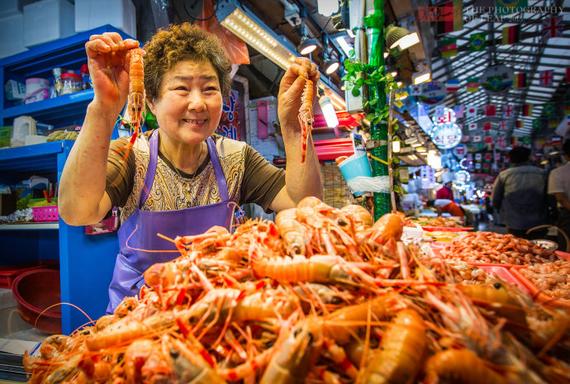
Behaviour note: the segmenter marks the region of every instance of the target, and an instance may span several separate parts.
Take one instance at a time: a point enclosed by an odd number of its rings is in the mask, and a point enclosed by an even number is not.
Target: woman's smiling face
[[[156,117],[161,131],[174,141],[186,144],[195,145],[204,140],[215,132],[221,118],[223,102],[219,79],[215,69],[209,61],[199,61],[185,60],[179,62],[163,76],[160,89],[159,98],[150,103],[150,108]]]

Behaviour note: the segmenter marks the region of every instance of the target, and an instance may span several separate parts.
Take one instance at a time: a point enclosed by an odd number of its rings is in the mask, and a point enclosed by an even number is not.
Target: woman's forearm
[[[286,185],[287,191],[292,200],[297,203],[303,198],[307,196],[315,196],[322,199],[323,193],[323,188],[321,179],[320,166],[310,135],[308,140],[306,158],[304,163],[301,163],[302,140],[299,132],[285,127],[282,129],[286,155]]]
[[[94,223],[100,220],[104,214],[99,208],[105,191],[107,160],[111,137],[116,116],[92,102],[88,107],[84,123],[77,139],[71,150],[63,170],[60,181],[58,202],[60,217],[70,225],[82,225]]]

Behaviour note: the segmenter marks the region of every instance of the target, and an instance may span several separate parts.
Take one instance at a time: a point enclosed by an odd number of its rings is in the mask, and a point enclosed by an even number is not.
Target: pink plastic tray
[[[512,270],[508,268],[503,266],[491,265],[480,265],[479,268],[492,275],[506,282],[515,286],[528,295],[532,295],[531,291],[529,290],[527,286],[520,281],[513,273],[511,273]]]
[[[58,213],[58,209],[57,205],[53,205],[55,206],[33,207],[32,206],[33,221],[38,222],[51,222],[59,220]]]

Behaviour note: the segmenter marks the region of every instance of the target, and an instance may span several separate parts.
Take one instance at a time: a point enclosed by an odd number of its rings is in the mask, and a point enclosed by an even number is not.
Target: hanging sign
[[[476,153],[475,156],[475,160],[477,161],[481,161],[482,157],[482,154],[480,153]]]
[[[461,129],[455,124],[441,124],[433,129],[432,140],[439,148],[444,149],[450,149],[454,147],[460,143],[463,135]]]
[[[430,135],[434,143],[441,149],[451,149],[458,145],[461,141],[463,136],[461,128],[455,123],[456,119],[455,113],[452,109],[445,107],[437,107],[432,117],[433,125]]]
[[[513,84],[513,70],[505,65],[500,64],[498,65],[490,66],[485,70],[480,78],[480,84],[488,93],[492,94],[496,94],[504,92],[511,88]]]

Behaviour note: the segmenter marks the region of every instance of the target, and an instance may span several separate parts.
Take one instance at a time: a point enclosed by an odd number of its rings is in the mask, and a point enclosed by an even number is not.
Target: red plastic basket
[[[57,205],[53,205],[55,206],[33,207],[32,206],[33,222],[49,222],[58,221],[59,217],[58,216],[58,209]]]
[[[19,274],[32,270],[37,269],[42,267],[38,265],[32,266],[34,265],[24,265],[22,266],[4,266],[0,267],[0,288],[5,288],[10,289],[14,281]]]
[[[18,305],[18,309],[22,318],[30,324],[47,333],[61,333],[61,310],[59,306],[54,307],[44,312],[44,310],[54,304],[60,303],[60,276],[58,270],[48,269],[37,269],[20,274],[15,280],[12,289]]]

